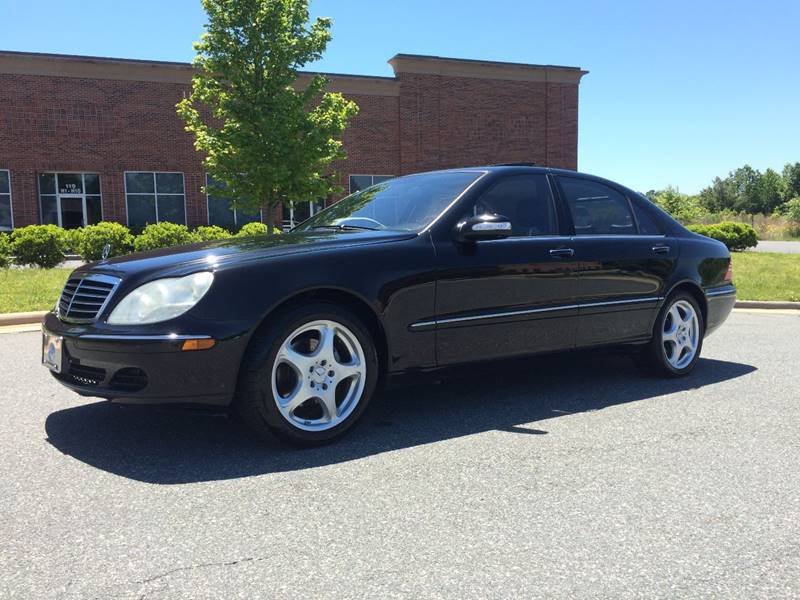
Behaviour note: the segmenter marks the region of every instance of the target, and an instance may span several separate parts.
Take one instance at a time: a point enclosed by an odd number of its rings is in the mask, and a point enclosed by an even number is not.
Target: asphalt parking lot
[[[800,315],[736,312],[721,331],[709,338],[696,372],[687,379],[665,381],[641,376],[628,358],[596,353],[527,360],[384,393],[353,435],[330,447],[300,451],[257,442],[223,416],[123,407],[76,396],[56,384],[39,364],[39,334],[13,333],[0,336],[3,417],[0,426],[0,598],[371,598],[700,597],[785,598],[800,596]]]

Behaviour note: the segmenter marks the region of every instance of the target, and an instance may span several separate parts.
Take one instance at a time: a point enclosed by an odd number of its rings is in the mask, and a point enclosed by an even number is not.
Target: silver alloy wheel
[[[303,325],[290,334],[283,342],[277,354],[271,373],[271,385],[274,399],[281,414],[293,426],[306,431],[324,431],[335,427],[352,414],[362,397],[366,381],[366,363],[363,349],[355,334],[342,324],[331,320],[317,320]]]
[[[664,353],[668,362],[674,369],[681,370],[688,366],[694,358],[697,352],[699,341],[700,330],[698,317],[692,304],[685,300],[677,300],[669,309],[664,319],[662,334],[662,344]]]

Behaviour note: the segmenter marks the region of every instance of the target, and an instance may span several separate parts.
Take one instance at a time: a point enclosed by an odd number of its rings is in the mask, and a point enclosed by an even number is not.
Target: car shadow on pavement
[[[173,409],[119,406],[103,401],[57,411],[48,416],[45,425],[49,443],[61,452],[107,472],[148,483],[174,484],[239,478],[329,465],[391,451],[492,430],[526,434],[533,445],[548,431],[530,425],[543,420],[700,388],[743,376],[755,370],[751,365],[702,358],[691,376],[677,379],[661,379],[642,376],[629,358],[601,353],[579,353],[513,361],[451,372],[442,380],[425,376],[424,380],[390,389],[375,398],[362,423],[341,440],[323,448],[298,449],[255,438],[238,423],[226,417]]]

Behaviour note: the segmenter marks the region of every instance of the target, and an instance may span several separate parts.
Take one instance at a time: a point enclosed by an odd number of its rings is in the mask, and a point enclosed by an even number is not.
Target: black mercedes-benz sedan
[[[698,361],[704,338],[727,318],[735,302],[730,255],[723,244],[690,232],[639,194],[608,180],[568,171],[519,164],[440,171],[400,177],[352,194],[285,234],[218,241],[132,255],[82,266],[71,275],[55,308],[43,321],[43,361],[58,381],[81,394],[128,403],[194,403],[231,407],[257,430],[305,446],[326,442],[344,433],[359,419],[384,376],[474,362],[606,345],[633,348],[642,365],[665,376],[687,375]]]

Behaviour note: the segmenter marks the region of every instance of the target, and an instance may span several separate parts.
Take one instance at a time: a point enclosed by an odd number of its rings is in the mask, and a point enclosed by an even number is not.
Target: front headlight
[[[134,324],[149,324],[168,320],[184,314],[200,301],[212,284],[214,277],[211,272],[200,272],[185,277],[160,279],[142,285],[124,297],[114,309],[108,319],[109,324],[129,325]]]

